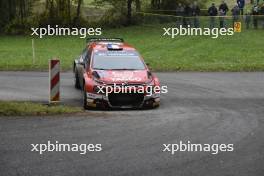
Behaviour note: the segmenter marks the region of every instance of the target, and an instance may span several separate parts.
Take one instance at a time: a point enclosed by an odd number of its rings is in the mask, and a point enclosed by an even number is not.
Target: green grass
[[[24,116],[43,115],[51,115],[68,114],[82,112],[82,109],[80,108],[67,106],[61,105],[56,105],[50,106],[37,103],[25,102],[12,102],[0,101],[0,116]]]
[[[152,68],[159,71],[264,71],[264,61],[263,40],[260,38],[264,35],[264,30],[245,30],[241,33],[237,33],[233,36],[220,36],[217,40],[207,36],[199,36],[177,37],[173,39],[166,37],[162,37],[163,31],[162,26],[148,27],[134,26],[131,27],[116,29],[103,30],[104,36],[121,37],[138,49],[144,58],[146,62],[150,63]],[[54,57],[60,57],[63,71],[71,69],[73,60],[80,54],[85,45],[85,39],[81,39],[77,37],[44,37],[43,39],[35,38],[36,54],[36,64],[32,65],[31,36],[0,36],[0,70],[47,70],[48,66],[48,60]]]

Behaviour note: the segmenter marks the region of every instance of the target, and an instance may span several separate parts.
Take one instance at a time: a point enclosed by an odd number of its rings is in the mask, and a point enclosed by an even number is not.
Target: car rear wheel
[[[81,88],[78,74],[76,67],[75,69],[75,79],[74,77],[75,81],[75,87],[76,89],[80,89]]]

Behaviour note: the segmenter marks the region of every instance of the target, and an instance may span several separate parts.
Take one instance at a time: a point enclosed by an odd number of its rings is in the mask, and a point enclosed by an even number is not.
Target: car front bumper
[[[102,107],[119,108],[123,109],[132,108],[136,108],[151,107],[155,107],[159,106],[160,102],[160,94],[153,94],[149,96],[145,95],[144,96],[143,100],[137,105],[113,105],[110,103],[109,96],[104,95],[100,94],[96,94],[87,92],[86,94],[87,100],[87,106],[92,107]]]

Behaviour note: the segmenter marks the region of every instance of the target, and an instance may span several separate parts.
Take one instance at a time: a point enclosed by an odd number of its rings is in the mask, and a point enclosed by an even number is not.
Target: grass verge
[[[0,101],[0,116],[28,116],[47,115],[53,115],[68,114],[82,112],[82,109],[80,108],[67,106],[61,105],[52,105],[54,106],[44,105],[39,103],[25,102],[14,102],[4,101]]]
[[[146,62],[150,63],[151,67],[157,71],[264,71],[264,62],[263,41],[261,38],[264,33],[264,29],[254,30],[250,30],[242,29],[242,33],[236,33],[232,36],[219,36],[216,40],[208,36],[178,36],[173,39],[162,36],[164,31],[161,26],[134,26],[117,29],[103,29],[103,37],[121,37],[134,46],[142,55]],[[47,70],[48,66],[48,60],[54,57],[60,57],[63,71],[70,70],[74,59],[80,54],[85,45],[85,40],[78,37],[61,37],[55,36],[49,37],[45,36],[43,39],[35,38],[36,63],[32,65],[32,57],[31,36],[0,36],[0,70]]]

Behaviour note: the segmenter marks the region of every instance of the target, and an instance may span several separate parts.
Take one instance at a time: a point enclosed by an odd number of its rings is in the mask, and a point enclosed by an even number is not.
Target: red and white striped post
[[[50,96],[49,101],[51,103],[56,103],[60,101],[60,60],[58,59],[51,59],[49,62],[49,98]]]

